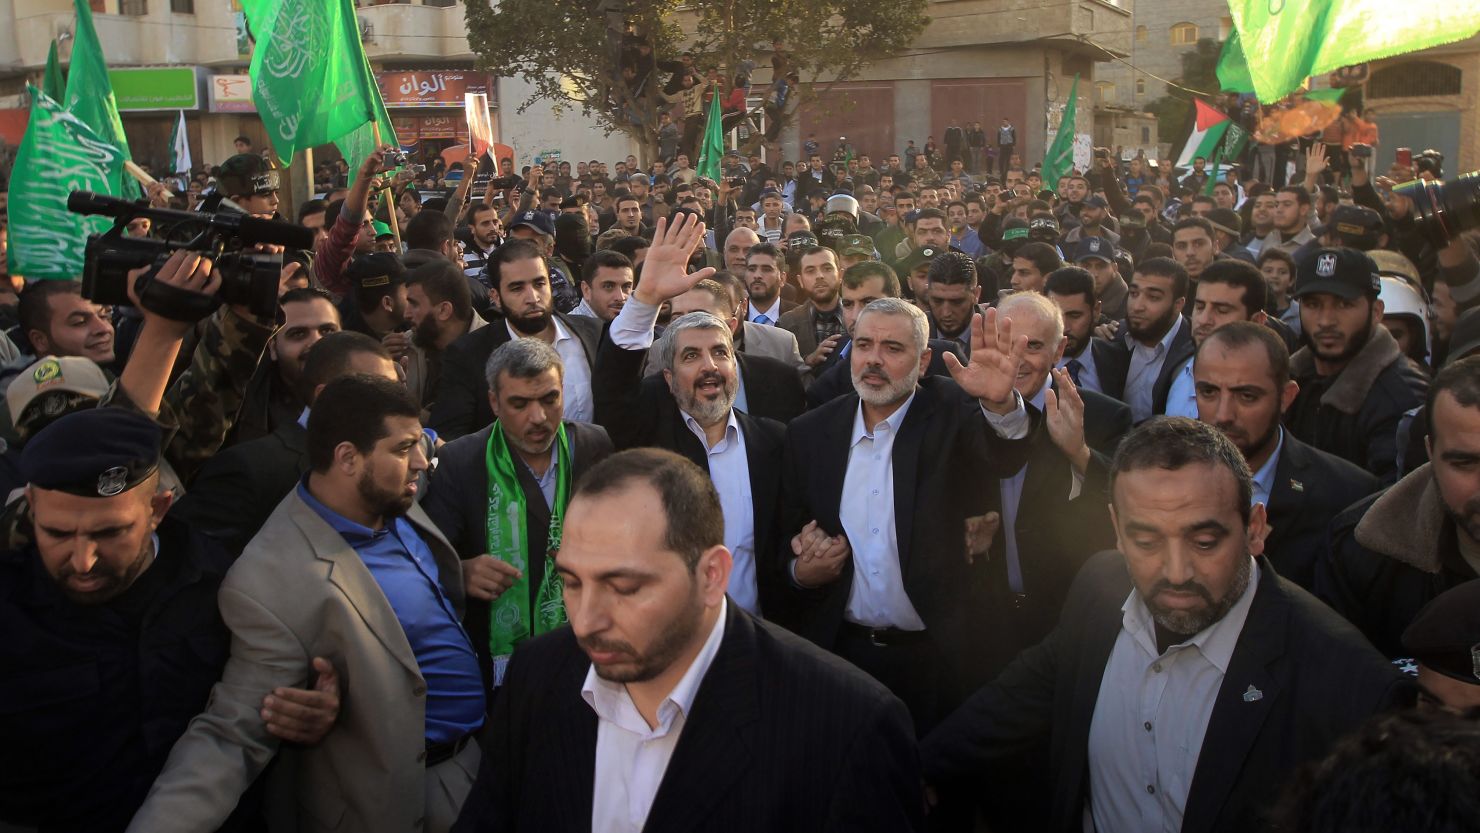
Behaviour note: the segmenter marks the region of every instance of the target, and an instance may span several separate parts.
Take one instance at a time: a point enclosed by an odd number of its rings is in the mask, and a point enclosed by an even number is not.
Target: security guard
[[[1421,611],[1402,635],[1403,647],[1416,663],[1421,703],[1465,714],[1480,709],[1480,580],[1472,580],[1440,594]]]
[[[0,740],[0,822],[35,826],[42,831],[117,831],[126,827],[189,721],[204,708],[228,656],[229,635],[219,616],[215,595],[230,563],[225,552],[166,515],[171,495],[159,489],[160,429],[152,420],[128,409],[104,407],[67,414],[41,430],[26,444],[21,461],[35,543],[0,554]],[[338,710],[337,678],[328,662],[315,660],[320,677],[315,691],[279,690],[264,703],[264,715],[273,732],[296,742],[316,743],[331,726]],[[255,802],[244,800],[228,829],[251,819]]]

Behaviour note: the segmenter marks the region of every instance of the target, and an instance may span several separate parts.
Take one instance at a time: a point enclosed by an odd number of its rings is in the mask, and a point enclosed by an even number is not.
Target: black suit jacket
[[[438,463],[421,506],[463,560],[477,557],[487,552],[488,473],[486,463],[486,450],[493,424],[444,445],[438,454]],[[525,515],[528,534],[528,584],[532,600],[543,578],[550,514],[537,481],[525,465],[515,465],[526,503]],[[571,453],[571,483],[575,484],[584,473],[611,454],[613,446],[604,429],[595,425],[566,421],[565,425]],[[476,650],[488,687],[492,688],[492,671],[489,650],[489,603],[468,596],[464,625]]]
[[[309,466],[306,446],[307,431],[295,421],[279,426],[270,434],[223,449],[204,465],[179,503],[170,509],[170,516],[182,519],[199,531],[219,540],[234,556],[240,554],[285,496],[292,490]]]
[[[981,558],[970,564],[965,557],[965,519],[986,512],[985,489],[966,487],[987,477],[1008,476],[1022,466],[1041,418],[1029,407],[1033,423],[1028,439],[1013,441],[1000,439],[988,424],[978,404],[948,378],[922,377],[893,445],[894,518],[904,589],[944,657],[942,702],[958,702],[980,673],[984,628],[990,621],[982,604],[992,597],[992,572]],[[855,393],[837,398],[797,419],[788,429],[783,467],[781,509],[782,522],[773,570],[789,577],[790,539],[813,519],[829,535],[843,534],[841,503],[859,397]],[[801,589],[787,578],[788,604],[778,613],[781,622],[825,648],[834,648],[852,585],[853,560],[849,558],[839,578],[819,589]]]
[[[730,601],[722,644],[702,681],[643,827],[645,833],[751,833],[906,832],[922,828],[918,764],[909,719],[903,704],[869,676],[778,628],[750,617]],[[527,643],[514,654],[505,686],[492,711],[484,762],[454,833],[501,833],[506,830],[569,833],[591,830],[598,720],[580,694],[590,663],[568,627]]]
[[[745,413],[755,418],[772,419],[785,425],[807,409],[806,396],[800,375],[794,366],[766,356],[750,355],[737,352],[735,356],[740,376],[745,388],[747,409]],[[645,386],[657,385],[667,392],[667,387],[660,374],[651,374],[644,382]]]
[[[1326,545],[1327,527],[1335,516],[1361,499],[1378,491],[1380,486],[1376,476],[1350,462],[1301,442],[1290,431],[1285,431],[1267,509],[1271,530],[1265,542],[1265,552],[1282,576],[1313,592],[1319,552]]]
[[[1185,318],[1179,316],[1178,323],[1179,329],[1169,346],[1158,376],[1153,385],[1153,414],[1165,413],[1168,393],[1177,371],[1183,363],[1192,357],[1196,350],[1191,334],[1192,324]],[[1118,353],[1107,366],[1101,366],[1096,354],[1097,368],[1103,390],[1106,394],[1123,401],[1129,401],[1125,390],[1132,351],[1127,323],[1122,321],[1112,345],[1118,347]]]
[[[661,375],[641,375],[647,350],[626,350],[616,345],[607,333],[603,334],[592,383],[596,422],[605,427],[618,451],[640,447],[657,447],[678,453],[708,472],[710,459],[702,441],[688,428],[673,396]],[[766,555],[774,550],[777,538],[776,507],[780,488],[781,458],[785,426],[774,420],[737,411],[734,416],[744,438],[752,494],[757,588],[762,611],[769,619],[781,593],[781,578]],[[778,362],[771,362],[783,368],[794,384],[799,384],[795,370]],[[747,395],[755,406],[753,387],[747,383]],[[758,357],[742,357],[742,368]]]
[[[498,317],[488,325],[467,333],[451,344],[444,353],[436,398],[431,410],[430,425],[444,440],[452,440],[485,427],[493,421],[484,369],[491,352],[511,339],[504,319]],[[595,318],[556,313],[555,317],[581,341],[589,365],[594,369],[597,346],[601,335],[602,322]]]
[[[811,386],[807,387],[805,395],[809,407],[816,408],[840,396],[854,392],[851,376],[851,364],[840,355],[844,347],[851,342],[846,336],[825,364],[826,369],[821,372]],[[946,352],[953,353],[965,365],[968,361],[958,343],[949,340],[931,339],[928,344],[932,354],[927,370],[927,375],[951,378],[943,357]]]
[[[1297,586],[1279,577],[1263,557],[1258,588],[1214,705],[1188,793],[1182,833],[1243,833],[1261,829],[1260,817],[1270,809],[1298,764],[1324,756],[1335,742],[1374,713],[1411,701],[1413,687],[1348,623]],[[926,782],[942,787],[965,786],[996,767],[1011,767],[1038,748],[1049,746],[1053,784],[1049,823],[1037,828],[1055,833],[1079,833],[1088,792],[1088,740],[1104,670],[1122,627],[1122,607],[1132,587],[1121,554],[1111,551],[1094,556],[1074,582],[1060,622],[1048,639],[1029,650],[926,737],[920,748]],[[1244,699],[1251,685],[1263,695],[1256,699]]]
[[[1097,377],[1102,388],[1101,393],[1115,400],[1123,401],[1125,379],[1128,373],[1129,355],[1118,340],[1110,341],[1092,336],[1090,347]]]

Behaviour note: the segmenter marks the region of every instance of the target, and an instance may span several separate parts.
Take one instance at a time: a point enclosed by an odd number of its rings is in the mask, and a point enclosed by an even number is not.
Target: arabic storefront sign
[[[246,75],[223,74],[212,76],[208,85],[208,93],[209,111],[217,113],[230,113],[255,112],[256,108],[252,96],[250,77]]]
[[[416,116],[392,116],[392,124],[402,145],[409,146],[422,139],[454,139],[462,143],[468,142],[468,128],[462,112],[457,114]]]
[[[390,108],[464,108],[466,93],[479,93],[487,95],[491,105],[496,107],[496,91],[488,73],[457,70],[419,70],[415,71],[393,71],[376,73],[376,79],[386,106]]]
[[[198,110],[197,77],[195,66],[172,67],[109,68],[108,73],[119,111],[190,110]]]

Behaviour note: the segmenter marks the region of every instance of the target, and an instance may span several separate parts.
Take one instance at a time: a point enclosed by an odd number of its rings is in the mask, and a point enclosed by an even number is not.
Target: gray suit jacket
[[[368,568],[345,540],[292,490],[225,576],[218,598],[221,615],[232,634],[231,655],[204,713],[196,717],[172,750],[165,767],[130,826],[137,833],[216,830],[228,816],[242,794],[276,755],[287,758],[276,774],[295,773],[285,792],[297,796],[291,809],[300,831],[354,830],[369,833],[404,833],[417,828],[425,803],[425,714],[427,686],[396,614]],[[267,731],[259,713],[264,696],[278,686],[303,687],[310,683],[311,659],[323,655],[337,668],[345,692],[336,726],[317,747],[282,747]],[[418,505],[406,515],[433,553],[441,586],[460,616],[464,602],[460,563],[454,551]],[[281,817],[280,808],[269,808],[270,816]]]

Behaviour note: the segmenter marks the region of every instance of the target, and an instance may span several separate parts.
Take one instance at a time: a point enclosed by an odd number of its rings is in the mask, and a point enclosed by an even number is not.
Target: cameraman
[[[337,215],[327,237],[319,239],[315,252],[314,269],[321,286],[338,297],[348,295],[352,288],[343,275],[344,268],[353,256],[370,251],[373,247],[375,234],[368,221],[367,212],[370,190],[377,185],[376,175],[382,170],[384,153],[392,148],[387,146],[368,155],[359,168],[353,184],[339,206]],[[327,215],[332,215],[334,207],[332,203]]]

